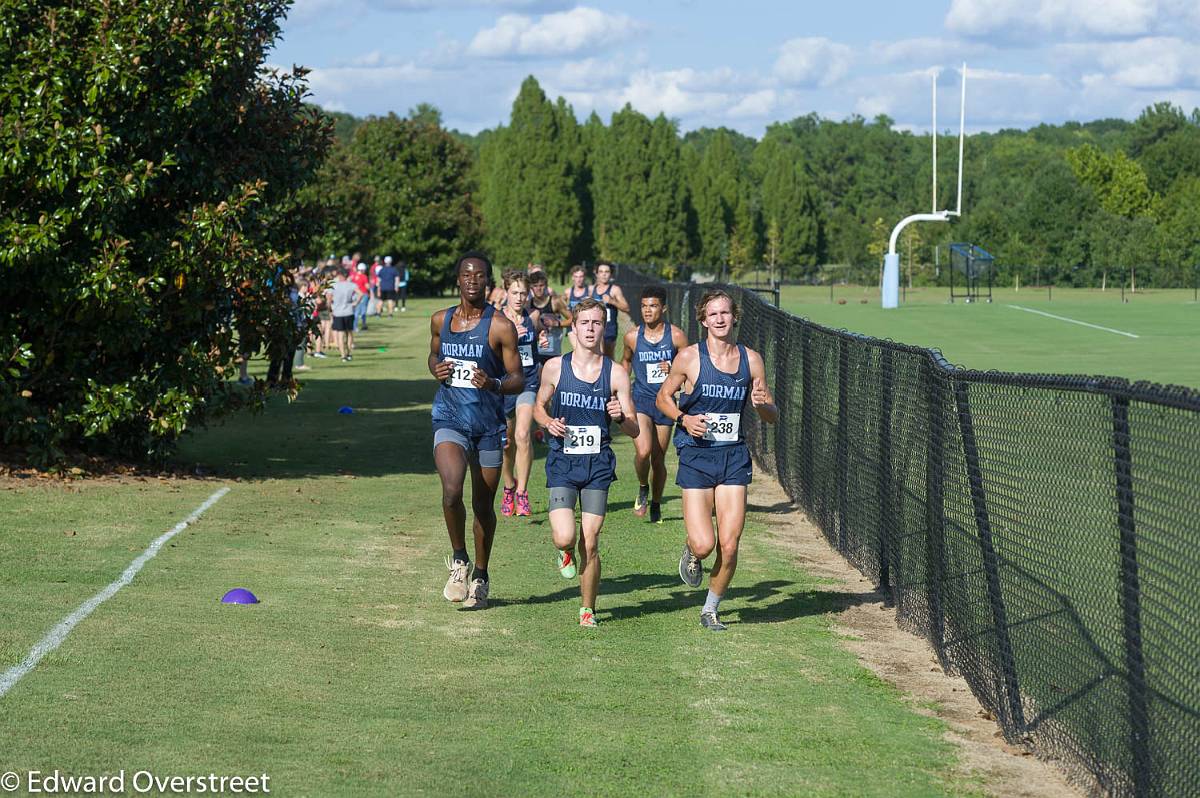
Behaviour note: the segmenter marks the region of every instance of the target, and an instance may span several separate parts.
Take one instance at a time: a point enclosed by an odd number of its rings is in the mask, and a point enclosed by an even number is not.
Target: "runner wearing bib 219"
[[[679,563],[680,578],[690,587],[699,587],[703,574],[703,559],[716,549],[716,556],[710,575],[710,586],[700,619],[703,628],[720,632],[727,628],[718,618],[718,606],[734,574],[745,517],[747,487],[752,478],[752,466],[742,427],[742,415],[748,399],[762,422],[775,423],[779,414],[766,380],[764,363],[759,353],[735,342],[738,306],[731,296],[721,289],[710,289],[704,293],[697,306],[697,320],[704,329],[702,342],[684,349],[677,357],[669,376],[659,389],[657,408],[677,423],[675,439],[679,461],[676,483],[682,488],[684,519],[687,537]],[[715,506],[717,521],[715,530],[711,519]]]
[[[550,521],[560,574],[567,579],[579,574],[582,603],[578,622],[585,627],[596,626],[595,611],[600,579],[599,536],[607,509],[608,490],[616,475],[608,422],[616,421],[623,432],[636,439],[639,434],[627,373],[602,353],[605,313],[603,303],[588,297],[575,306],[572,327],[575,348],[571,353],[545,362],[534,408],[534,418],[551,435],[546,463]],[[579,503],[581,536],[577,546],[575,508]]]

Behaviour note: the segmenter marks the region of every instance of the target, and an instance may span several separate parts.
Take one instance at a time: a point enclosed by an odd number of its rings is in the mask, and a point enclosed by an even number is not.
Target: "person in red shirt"
[[[350,275],[350,280],[362,295],[356,306],[354,315],[355,321],[355,332],[364,331],[368,329],[366,321],[367,312],[370,299],[370,290],[367,264],[360,262],[357,267]]]

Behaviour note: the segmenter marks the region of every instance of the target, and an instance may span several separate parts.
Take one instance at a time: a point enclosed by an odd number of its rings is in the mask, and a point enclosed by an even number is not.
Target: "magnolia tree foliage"
[[[295,339],[296,325],[285,268],[314,233],[308,211],[295,197],[325,156],[328,125],[305,107],[303,71],[269,72],[263,68],[288,0],[6,0],[0,18],[0,265],[5,286],[0,311],[0,442],[49,460],[78,447],[130,456],[163,455],[182,431],[246,402],[245,393],[229,389],[227,380],[237,353],[237,331],[270,344]]]

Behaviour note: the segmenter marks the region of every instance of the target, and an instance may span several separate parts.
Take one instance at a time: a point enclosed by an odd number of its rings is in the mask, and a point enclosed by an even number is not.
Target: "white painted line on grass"
[[[41,640],[31,650],[22,662],[0,675],[0,698],[14,687],[18,681],[35,668],[39,661],[59,646],[76,625],[85,619],[101,604],[110,598],[131,581],[148,561],[153,558],[164,545],[197,519],[208,509],[229,492],[229,487],[223,487],[214,493],[185,519],[151,543],[145,551],[130,563],[121,576],[83,604],[60,622]]]
[[[1037,310],[1010,304],[1008,307],[1071,323],[1137,339],[1138,335],[1128,332],[1089,323]]]

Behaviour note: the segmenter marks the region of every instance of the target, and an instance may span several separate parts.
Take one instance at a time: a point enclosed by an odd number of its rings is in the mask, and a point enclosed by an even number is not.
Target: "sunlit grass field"
[[[397,795],[539,796],[582,795],[963,795],[979,791],[979,777],[961,775],[942,723],[917,712],[892,688],[858,665],[831,626],[850,598],[805,573],[787,550],[764,540],[765,513],[752,516],[736,580],[722,608],[731,631],[715,636],[697,625],[703,593],[683,587],[675,570],[683,533],[677,488],[668,487],[664,526],[652,526],[630,512],[636,489],[629,439],[616,443],[619,473],[602,542],[604,574],[595,631],[577,627],[578,587],[554,569],[540,451],[534,470],[532,519],[501,519],[492,565],[492,608],[469,614],[442,600],[446,540],[430,446],[429,405],[435,386],[425,369],[429,312],[441,302],[415,301],[401,318],[372,321],[350,364],[315,360],[296,402],[274,397],[267,411],[188,436],[178,458],[190,472],[199,463],[215,475],[195,480],[131,479],[60,484],[3,483],[0,500],[0,671],[16,664],[57,621],[113,580],[129,562],[222,485],[232,489],[196,523],[171,541],[130,584],[81,623],[60,647],[0,700],[0,771],[53,770],[92,775],[146,769],[158,775],[271,775],[271,794],[284,796]],[[241,585],[263,599],[257,606],[221,605],[220,595]]]
[[[781,302],[782,308],[817,323],[914,345],[939,349],[951,363],[974,369],[1025,372],[1106,375],[1200,388],[1200,304],[1194,303],[1192,290],[1150,290],[1124,294],[1128,302],[1122,303],[1120,290],[1003,288],[993,290],[993,301],[967,304],[959,298],[951,305],[947,288],[919,288],[909,291],[898,309],[884,311],[880,306],[878,287],[834,286],[832,301],[829,287],[784,287]],[[1049,313],[1072,321],[1040,315]]]

